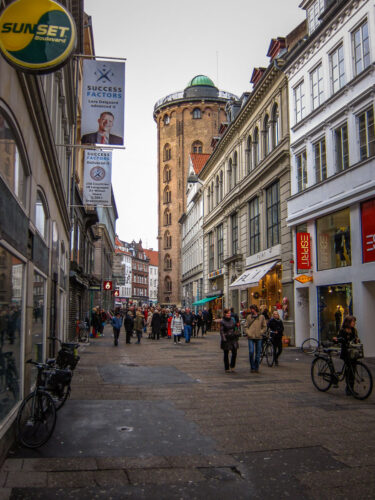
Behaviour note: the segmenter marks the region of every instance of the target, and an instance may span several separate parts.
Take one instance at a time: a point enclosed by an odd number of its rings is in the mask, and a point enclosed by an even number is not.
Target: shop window
[[[349,167],[349,153],[348,130],[347,123],[346,123],[335,129],[334,133],[335,153],[335,164],[337,172],[341,171]]]
[[[249,254],[252,255],[260,251],[260,225],[259,220],[260,216],[259,211],[259,201],[258,196],[249,202],[249,235],[250,237]]]
[[[319,334],[319,338],[321,341],[330,340],[337,335],[345,316],[353,314],[352,285],[351,283],[346,283],[344,284],[336,284],[325,286],[317,287],[318,299],[318,312]]]
[[[35,205],[35,225],[37,229],[44,239],[47,239],[47,225],[48,215],[46,203],[43,196],[39,190],[37,193],[37,197]]]
[[[280,205],[279,186],[279,182],[276,182],[266,190],[267,217],[267,247],[269,248],[279,243],[280,243]]]
[[[317,241],[318,271],[335,268],[351,266],[351,250],[350,227],[350,213],[349,208],[323,217],[317,220]]]
[[[33,288],[33,313],[31,337],[32,351],[32,359],[38,362],[43,362],[44,333],[45,315],[45,295],[46,285],[45,287],[46,280],[41,275],[34,271]]]
[[[2,111],[0,109],[0,173],[9,188],[17,198],[20,203],[25,207],[26,205],[26,191],[27,177],[24,165],[16,139],[14,132]]]
[[[314,147],[314,163],[316,182],[318,183],[327,178],[326,150],[326,143],[325,138],[321,139],[321,140],[314,144],[313,149]]]
[[[359,137],[360,147],[360,161],[375,155],[375,143],[374,120],[374,116],[373,109],[372,107],[361,114],[357,117]]]
[[[25,285],[24,281],[25,277],[24,268],[24,264],[12,254],[0,246],[0,340],[2,353],[0,353],[0,364],[3,379],[6,383],[0,393],[0,424],[9,414],[17,404],[21,397],[21,333],[23,302],[23,292]],[[6,355],[3,353],[10,353]]]

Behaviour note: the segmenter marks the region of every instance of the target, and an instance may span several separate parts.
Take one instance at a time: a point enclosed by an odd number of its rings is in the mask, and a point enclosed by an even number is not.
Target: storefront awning
[[[209,297],[202,299],[197,301],[192,304],[193,306],[200,305],[201,305],[210,301],[212,301],[220,297],[218,294],[217,296]]]
[[[231,289],[246,289],[252,287],[257,286],[259,282],[279,261],[274,261],[257,267],[251,268],[246,271],[235,281],[228,287]]]

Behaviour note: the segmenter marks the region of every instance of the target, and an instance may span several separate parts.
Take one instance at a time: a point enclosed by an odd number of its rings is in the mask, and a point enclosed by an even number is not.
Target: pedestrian
[[[239,321],[239,317],[237,313],[235,313],[235,311],[233,307],[230,309],[231,315],[231,317],[237,328],[238,328],[240,323]]]
[[[356,359],[351,359],[350,354],[349,347],[350,349],[350,343],[359,343],[358,333],[356,329],[356,317],[349,315],[344,318],[342,326],[338,334],[337,340],[341,345],[341,350],[340,357],[348,366],[346,377],[346,395],[351,396],[354,382],[354,376],[356,364]]]
[[[155,341],[155,339],[159,340],[160,339],[161,325],[161,321],[160,312],[158,308],[154,311],[151,322],[152,332],[152,337]]]
[[[284,325],[282,320],[280,318],[279,313],[276,309],[272,314],[272,318],[268,322],[268,327],[270,331],[271,339],[274,349],[274,356],[275,366],[278,366],[278,359],[282,351],[282,340],[284,329]]]
[[[259,373],[259,367],[263,336],[267,330],[267,325],[264,316],[259,314],[259,308],[255,305],[250,305],[250,313],[246,319],[246,332],[248,339],[249,352],[250,370],[253,373]]]
[[[182,317],[184,325],[184,329],[185,343],[190,343],[191,333],[192,335],[192,329],[194,318],[194,317],[189,307],[187,307],[182,315]]]
[[[152,308],[151,308],[148,313],[146,324],[146,333],[148,334],[148,338],[151,339],[152,337],[152,326],[151,326],[154,309]]]
[[[134,319],[132,314],[130,310],[128,310],[124,321],[124,325],[126,333],[126,344],[130,344],[131,343],[131,339],[130,341],[134,328]]]
[[[137,344],[140,344],[142,336],[142,332],[144,324],[145,324],[144,317],[142,313],[141,308],[138,308],[136,312],[136,316],[134,320],[134,329],[136,333],[137,337]]]
[[[118,342],[120,331],[122,324],[122,320],[121,316],[119,312],[116,312],[115,316],[112,317],[112,321],[111,322],[113,327],[114,343],[115,346],[118,346]]]
[[[239,335],[236,330],[236,326],[231,316],[231,309],[224,309],[224,314],[222,319],[220,323],[220,333],[221,341],[220,346],[224,353],[224,367],[226,373],[235,372],[235,367],[238,347],[239,347],[238,341]],[[229,351],[231,351],[231,359],[229,364]]]
[[[160,316],[160,327],[161,337],[163,338],[167,336],[167,321],[168,319],[167,314],[165,309],[162,309]]]
[[[171,328],[174,340],[174,344],[177,345],[180,341],[181,334],[184,328],[183,320],[178,310],[179,309],[176,309],[171,322]]]
[[[271,319],[269,313],[268,309],[266,305],[262,305],[260,308],[260,314],[264,316],[265,320],[268,321]]]
[[[91,320],[92,326],[92,334],[94,338],[97,338],[99,336],[100,332],[101,318],[99,312],[99,308],[95,307],[97,308],[93,308],[92,313],[92,322]]]
[[[198,338],[199,334],[199,330],[201,330],[201,335],[203,338],[204,334],[204,320],[202,312],[202,310],[199,310],[197,315],[196,316],[196,335]]]
[[[173,315],[169,309],[167,309],[168,313],[167,326],[167,330],[168,338],[170,338],[172,337],[171,322],[172,324]]]

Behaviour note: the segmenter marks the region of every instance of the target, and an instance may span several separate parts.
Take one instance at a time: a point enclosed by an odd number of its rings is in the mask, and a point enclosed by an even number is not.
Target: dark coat
[[[187,313],[185,312],[182,316],[184,323],[184,325],[188,326],[192,326],[194,319],[194,314],[193,316],[192,312]]]
[[[239,345],[238,343],[239,333],[236,332],[234,322],[232,318],[226,319],[228,318],[223,318],[220,323],[220,329],[221,343],[220,345],[221,349],[226,350],[238,349]]]
[[[268,323],[268,328],[270,329],[271,333],[272,336],[277,335],[277,336],[281,336],[283,335],[284,327],[283,322],[281,319],[271,318]]]
[[[155,311],[152,317],[151,325],[153,334],[154,333],[160,333],[161,327],[161,319],[160,314],[156,311]]]
[[[97,132],[86,134],[81,138],[81,143],[84,144],[96,144],[97,142]],[[113,134],[109,134],[109,144],[116,145],[123,145],[124,143],[122,137],[117,136]]]
[[[348,351],[350,343],[353,342],[358,341],[358,334],[356,329],[355,328],[351,328],[349,332],[342,328],[339,332],[338,335],[338,341],[341,345],[341,349],[340,358],[346,361],[350,361],[349,355]]]
[[[134,328],[134,318],[128,314],[127,314],[124,321],[124,326],[127,333],[132,333]]]

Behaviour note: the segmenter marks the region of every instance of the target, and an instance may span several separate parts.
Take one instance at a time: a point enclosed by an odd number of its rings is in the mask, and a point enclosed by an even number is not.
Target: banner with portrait
[[[84,176],[83,203],[86,205],[99,205],[106,206],[111,205],[111,187],[112,165],[112,151],[96,150],[85,150],[84,163]]]
[[[84,59],[83,64],[82,108],[81,131],[81,135],[80,139],[82,144],[94,144],[120,146],[124,146],[124,114],[125,98],[124,94],[125,88],[125,62],[119,62],[92,60]]]

